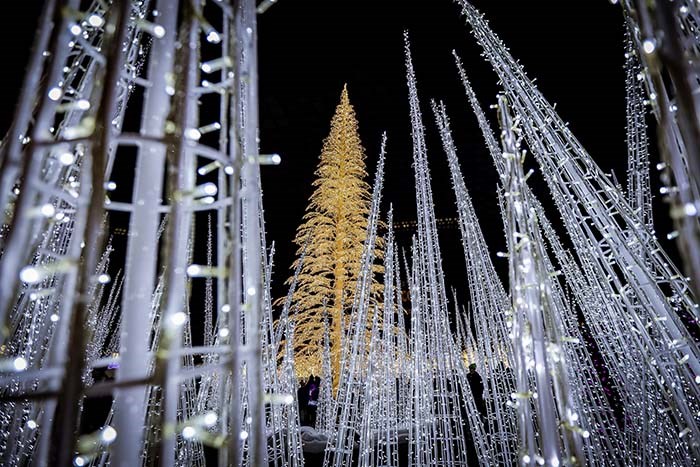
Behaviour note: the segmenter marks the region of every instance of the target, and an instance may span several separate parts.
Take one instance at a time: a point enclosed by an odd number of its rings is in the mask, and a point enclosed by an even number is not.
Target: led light
[[[81,27],[79,25],[75,24],[70,27],[70,32],[74,35],[79,35],[82,31]]]
[[[651,54],[655,52],[656,48],[656,41],[653,39],[645,39],[642,44],[643,51],[647,54]]]
[[[18,357],[14,359],[13,364],[14,370],[20,372],[26,370],[28,366],[28,363],[26,359],[22,357]]]
[[[48,203],[41,206],[40,211],[43,216],[49,218],[54,216],[55,214],[55,207],[51,204],[48,204]]]
[[[221,310],[223,313],[227,313],[229,312],[231,308],[229,304],[224,304],[223,306],[222,304]]]
[[[89,101],[84,99],[81,99],[76,102],[76,104],[77,108],[81,110],[86,110],[90,109],[91,105]]]
[[[228,328],[221,328],[219,331],[219,336],[223,338],[228,337],[230,333]]]
[[[33,284],[38,282],[43,279],[44,275],[36,268],[32,266],[27,266],[21,269],[19,276],[24,283]]]
[[[197,192],[207,196],[213,196],[217,194],[218,190],[217,186],[214,183],[208,182],[197,187]]]
[[[93,14],[89,16],[87,20],[90,25],[94,27],[98,27],[103,26],[104,22],[103,18],[95,14]]]
[[[171,317],[171,321],[174,325],[179,326],[184,325],[187,319],[186,313],[182,312],[177,312]]]
[[[86,461],[83,457],[79,456],[74,459],[74,465],[78,466],[76,467],[81,467],[86,465]]]
[[[254,287],[249,287],[246,291],[247,295],[252,296],[254,296],[256,293],[256,288]]]
[[[218,418],[217,414],[213,412],[210,412],[206,414],[204,418],[204,422],[207,426],[211,427],[215,425],[217,423],[218,419]]]
[[[220,42],[221,41],[221,37],[218,33],[218,32],[212,30],[207,34],[206,38],[208,42],[216,44]]]
[[[50,99],[54,101],[58,101],[62,96],[62,91],[61,89],[57,87],[53,87],[48,93],[49,100]]]
[[[37,425],[36,421],[32,420],[28,420],[26,424],[29,429],[36,429],[38,425]]]
[[[194,128],[190,128],[185,130],[184,134],[186,138],[193,141],[197,141],[201,138],[201,134],[198,129]]]
[[[106,444],[110,444],[116,439],[117,435],[117,431],[112,427],[109,425],[102,429],[101,436],[102,441]]]
[[[194,277],[200,274],[202,270],[201,266],[192,264],[194,265],[189,265],[186,271],[188,276]]]
[[[113,181],[110,181],[106,183],[105,188],[110,191],[112,191],[116,189],[117,188],[117,184]]]
[[[67,166],[73,164],[75,160],[75,155],[71,152],[63,152],[59,155],[58,159],[61,164]]]
[[[154,37],[159,38],[159,39],[164,37],[166,33],[166,31],[164,27],[160,25],[155,25],[153,28],[153,33]]]
[[[184,439],[192,439],[196,434],[196,429],[190,426],[185,426],[182,431],[182,435]]]
[[[50,317],[51,322],[55,322],[54,323],[59,321],[59,316],[56,314],[51,314]]]
[[[97,279],[98,283],[102,284],[106,284],[110,282],[111,281],[111,277],[108,274],[104,273],[102,274],[100,274]]]
[[[240,439],[242,440],[246,440],[248,438],[249,434],[247,431],[244,430],[240,432]]]

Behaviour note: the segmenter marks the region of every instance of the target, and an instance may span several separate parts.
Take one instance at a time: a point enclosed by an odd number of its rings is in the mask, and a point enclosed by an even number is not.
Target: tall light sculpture
[[[278,157],[259,157],[257,147],[256,5],[252,0],[236,2],[119,1],[107,6],[100,1],[81,12],[76,0],[48,1],[30,65],[28,88],[45,69],[37,110],[31,108],[31,99],[23,99],[3,153],[0,191],[5,201],[20,193],[5,219],[10,223],[2,241],[0,303],[4,340],[18,341],[15,311],[27,305],[29,295],[52,301],[58,312],[43,317],[54,324],[47,328],[48,357],[23,365],[24,357],[13,357],[22,374],[30,363],[25,380],[37,383],[17,386],[19,374],[3,375],[4,401],[36,400],[40,419],[27,421],[39,433],[37,446],[22,451],[38,464],[66,465],[87,462],[95,453],[82,453],[88,438],[77,439],[76,432],[83,394],[115,394],[109,423],[98,436],[100,450],[111,449],[111,465],[138,465],[159,450],[165,466],[205,442],[219,449],[220,462],[259,465],[266,457],[265,420],[259,331],[265,293],[260,264],[264,261],[258,165],[278,162]],[[88,345],[103,347],[107,338],[102,330],[97,344],[84,324],[108,281],[101,240],[104,207],[110,220],[117,212],[130,217],[119,322],[119,354],[96,360]],[[216,297],[207,301],[216,309],[218,334],[206,347],[193,348],[189,325],[189,288],[199,280],[216,281]],[[193,226],[198,214],[209,210],[215,218],[215,252],[206,265],[191,264]],[[124,176],[125,147],[136,151],[132,192],[124,201],[114,201],[104,195]],[[116,382],[83,380],[85,355],[91,355],[88,365],[119,365]],[[55,237],[56,223],[62,227],[62,256],[50,257],[38,242]],[[216,404],[198,392],[195,405],[189,401],[196,390],[193,381],[202,381],[202,387],[219,389]],[[216,413],[201,413],[207,419],[205,430],[194,407],[216,408]],[[159,250],[163,253],[165,273],[157,288]],[[105,312],[113,319],[117,309],[112,294]],[[133,106],[138,117],[123,118],[128,104]],[[136,90],[144,97],[141,102],[126,102]],[[218,108],[216,121],[203,121],[214,107]],[[251,436],[243,437],[244,413],[252,420],[244,426]],[[194,365],[192,355],[200,355],[204,364]],[[218,130],[218,139],[205,136]],[[167,216],[162,236],[161,217]],[[214,428],[221,436],[206,435]]]

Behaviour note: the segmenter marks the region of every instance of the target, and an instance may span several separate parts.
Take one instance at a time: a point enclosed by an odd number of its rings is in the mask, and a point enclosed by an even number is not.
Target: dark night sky
[[[403,30],[409,30],[427,134],[437,216],[441,218],[457,217],[445,158],[429,107],[430,98],[443,99],[449,111],[463,171],[492,253],[506,248],[496,198],[496,173],[456,73],[450,50],[455,49],[462,57],[476,93],[491,119],[496,111],[487,108],[495,102],[498,89],[495,74],[480,55],[480,50],[461,16],[460,8],[450,0],[410,1],[378,0],[282,0],[259,20],[260,52],[261,134],[263,151],[280,152],[284,160],[280,167],[263,169],[268,236],[278,242],[275,283],[280,284],[292,259],[291,239],[304,211],[318,157],[343,84],[347,81],[351,100],[358,115],[361,136],[367,152],[368,170],[373,175],[382,130],[388,131],[387,171],[384,208],[393,202],[396,220],[415,220],[414,180],[411,168],[412,152],[403,49]],[[622,16],[619,8],[604,0],[535,1],[475,0],[473,4],[485,14],[493,27],[551,102],[556,102],[558,111],[604,170],[613,170],[624,184],[626,162]],[[458,229],[440,233],[448,285],[466,287]],[[410,231],[398,238],[408,247]],[[503,273],[505,261],[494,259]]]
[[[409,31],[424,114],[437,214],[440,218],[457,217],[444,156],[428,105],[430,98],[443,99],[448,106],[462,167],[492,253],[505,247],[495,194],[496,174],[456,74],[450,50],[455,49],[461,56],[478,96],[491,119],[496,114],[487,107],[494,103],[498,89],[495,75],[482,58],[457,5],[449,0],[282,0],[259,19],[261,151],[281,153],[283,161],[279,167],[264,167],[263,176],[268,239],[277,241],[275,295],[279,295],[293,257],[292,238],[304,212],[320,150],[345,82],[358,116],[361,137],[367,152],[368,172],[373,175],[382,130],[389,135],[384,210],[393,202],[396,221],[415,220],[411,143],[403,51],[403,30]],[[620,9],[605,0],[473,0],[498,33],[550,101],[556,102],[558,111],[605,172],[612,169],[624,184],[626,165],[622,20]],[[42,1],[26,0],[2,11],[0,34],[4,62],[0,95],[0,132],[4,133],[10,123]],[[449,284],[465,287],[458,230],[444,232],[442,244]],[[658,228],[662,236],[669,229]]]

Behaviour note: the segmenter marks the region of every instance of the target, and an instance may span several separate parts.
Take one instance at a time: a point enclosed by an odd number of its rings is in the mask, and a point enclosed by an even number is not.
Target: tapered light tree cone
[[[370,188],[366,180],[365,154],[358,132],[358,123],[345,86],[331,124],[330,135],[325,139],[313,185],[315,189],[310,198],[302,223],[298,228],[295,240],[300,254],[309,238],[305,261],[298,280],[298,287],[293,298],[294,307],[297,311],[294,340],[296,369],[299,376],[317,375],[321,374],[324,326],[323,322],[324,300],[331,319],[331,354],[333,385],[337,386],[341,355],[343,321],[352,306],[357,283],[370,206]],[[381,292],[382,286],[374,279],[372,285],[373,295]],[[374,265],[375,272],[381,272],[381,266]],[[375,254],[380,258],[380,243]]]

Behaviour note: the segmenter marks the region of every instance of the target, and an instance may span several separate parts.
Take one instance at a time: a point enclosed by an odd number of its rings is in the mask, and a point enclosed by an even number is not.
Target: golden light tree
[[[359,273],[371,201],[371,191],[366,179],[365,153],[358,132],[358,123],[345,86],[331,124],[330,135],[325,139],[314,183],[315,188],[294,241],[300,247],[296,254],[301,255],[306,245],[306,254],[292,302],[295,320],[294,344],[297,373],[300,377],[321,374],[324,326],[324,307],[330,318],[331,363],[334,385],[337,385],[341,359],[341,342],[343,330],[348,324]],[[375,278],[372,285],[373,294],[380,294],[382,286]],[[377,242],[377,258],[381,258],[381,242]],[[381,273],[381,266],[374,264],[374,273]]]

